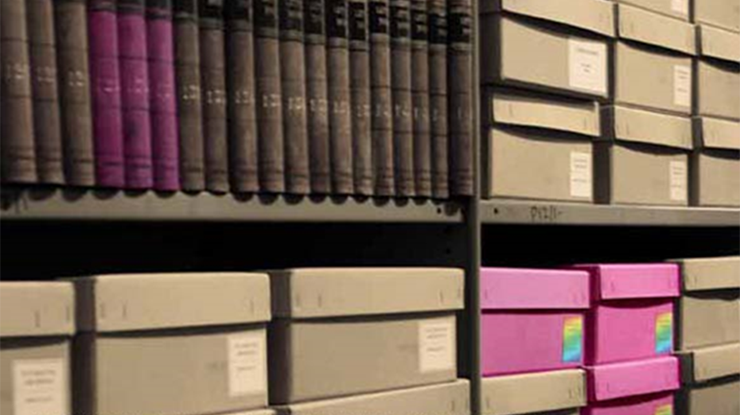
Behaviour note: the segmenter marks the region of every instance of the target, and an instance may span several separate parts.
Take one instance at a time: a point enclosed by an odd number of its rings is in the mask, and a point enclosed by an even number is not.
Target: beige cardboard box
[[[692,59],[688,56],[676,53],[662,52],[635,44],[618,41],[614,46],[613,52],[614,76],[614,103],[621,105],[631,105],[659,111],[667,111],[685,115],[691,115],[692,95]]]
[[[740,343],[731,343],[721,345],[695,349],[688,351],[679,352],[679,356],[681,360],[682,380],[684,384],[695,384],[710,381],[724,377],[736,375],[740,375]]]
[[[464,276],[462,270],[447,268],[305,268],[270,272],[274,296],[273,308],[276,318],[270,326],[270,403],[287,404],[452,381],[457,377],[456,311],[464,308]]]
[[[586,406],[586,396],[585,371],[578,369],[554,371],[483,378],[481,388],[483,415],[504,415],[527,414],[537,412],[563,410]]]
[[[0,386],[0,412],[4,415],[71,415],[71,377],[70,338],[75,333],[74,312],[74,292],[71,284],[63,282],[0,282]]]
[[[724,206],[735,207],[740,206],[740,122],[704,117],[696,117],[694,121],[694,135],[696,142],[695,149],[691,158],[691,204],[697,206]]]
[[[445,415],[470,415],[470,386],[467,380],[460,379],[452,382],[412,388],[401,389],[385,392],[357,395],[341,398],[322,400],[277,407],[278,415]]]
[[[690,23],[630,5],[620,4],[616,6],[618,38],[633,41],[686,54],[692,55],[696,54],[696,38],[694,26]]]
[[[682,369],[682,379],[685,385],[677,397],[678,414],[683,415],[735,415],[740,413],[740,342],[712,347],[703,348],[679,353]]]
[[[740,64],[723,63],[718,61],[700,60],[697,64],[697,86],[697,102],[696,107],[697,115],[724,118],[735,120],[740,120],[740,84]]]
[[[740,0],[693,0],[694,14],[694,22],[699,23],[706,24],[719,27],[736,32],[740,32]]]
[[[740,33],[733,32],[706,25],[697,25],[697,37],[698,51],[700,56],[728,61],[731,62],[740,63]]]
[[[688,205],[688,164],[689,150],[692,146],[692,133],[691,122],[689,118],[619,106],[605,107],[602,112],[603,140],[595,142],[595,152],[596,200],[600,203],[625,204],[669,205]]]
[[[683,290],[687,292],[696,292],[706,290],[729,289],[735,289],[740,287],[740,256],[732,256],[728,257],[698,258],[671,260],[678,263],[681,269],[681,278],[683,286]]]
[[[628,4],[639,7],[654,12],[680,19],[685,21],[689,20],[689,0],[615,0],[616,3]]]
[[[558,0],[557,2],[536,0],[488,0],[481,2],[480,13],[493,13],[502,12],[539,19],[561,25],[569,26],[576,29],[588,31],[601,35],[611,37],[615,35],[613,6],[610,2],[601,0]]]
[[[565,27],[544,24],[500,14],[486,14],[481,17],[481,39],[482,43],[481,68],[481,77],[483,82],[523,87],[589,98],[608,98],[608,62],[607,43],[604,37],[574,34]]]
[[[78,298],[78,325],[83,333],[75,339],[75,415],[118,414],[159,415],[197,415],[223,413],[267,408],[267,359],[265,322],[270,320],[270,289],[267,275],[242,273],[195,273],[191,274],[137,274],[100,276],[75,279]]]

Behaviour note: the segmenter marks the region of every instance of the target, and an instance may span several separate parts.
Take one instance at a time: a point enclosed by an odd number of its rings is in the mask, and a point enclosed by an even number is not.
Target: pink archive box
[[[584,327],[585,312],[589,305],[588,273],[582,271],[497,268],[482,268],[481,273],[481,362],[483,376],[489,376],[580,367],[583,361]]]
[[[589,334],[586,344],[585,357],[586,364],[593,365],[668,355],[673,352],[674,329],[673,316],[675,298],[679,296],[679,269],[677,264],[600,264],[596,265],[579,265],[572,268],[589,271],[591,275],[591,290],[592,306],[587,315],[586,329]]]
[[[582,410],[582,415],[672,415],[674,411],[674,397],[673,392],[680,387],[680,373],[678,358],[671,356],[626,362],[599,365],[586,368],[587,373],[588,407]]]

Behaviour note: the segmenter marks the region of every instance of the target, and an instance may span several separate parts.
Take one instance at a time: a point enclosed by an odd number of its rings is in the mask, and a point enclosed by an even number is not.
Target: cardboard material
[[[684,21],[689,21],[689,0],[615,0],[615,3],[629,4],[635,6],[643,8],[647,10],[680,19]]]
[[[697,64],[696,84],[697,94],[697,115],[725,118],[733,120],[740,120],[740,96],[737,92],[740,88],[740,65],[725,65],[700,59]]]
[[[740,343],[732,343],[730,344],[701,348],[680,353],[683,383],[688,384],[700,383],[709,381],[720,378],[736,375],[740,375]]]
[[[740,206],[740,122],[731,121],[706,117],[696,117],[694,121],[695,136],[698,149],[692,154],[691,183],[691,205],[706,206]]]
[[[589,402],[599,402],[628,397],[677,390],[680,386],[679,360],[672,356],[665,356],[656,358],[590,366],[586,368],[587,376],[587,386]]]
[[[15,337],[58,336],[68,336],[74,334],[75,330],[74,312],[75,300],[73,285],[67,282],[1,282],[0,287],[0,337],[4,338]]]
[[[315,401],[278,407],[277,411],[278,415],[348,415],[355,414],[380,415],[384,414],[403,415],[466,415],[470,413],[470,388],[468,380],[460,379],[453,382],[421,387],[402,389],[379,393],[359,395],[335,399]]]
[[[483,83],[494,83],[512,86],[519,86],[569,95],[599,99],[609,97],[607,42],[598,36],[592,38],[569,33],[564,29],[535,24],[530,21],[497,14],[481,15],[481,36],[487,48],[482,49],[481,64],[481,75]]]
[[[678,334],[679,344],[679,350],[691,350],[696,348],[736,342],[740,342],[740,290],[736,289],[688,293],[680,298],[678,307],[679,319]]]
[[[704,57],[724,60],[732,62],[740,63],[740,33],[733,32],[706,25],[701,24],[697,26],[697,39],[699,55]]]
[[[696,38],[694,26],[687,22],[629,5],[616,4],[618,38],[635,41],[677,52],[693,55],[696,53]]]
[[[740,32],[740,4],[735,0],[692,0],[694,13],[693,18],[696,23],[703,23],[719,27],[736,32]]]
[[[482,380],[482,399],[484,415],[503,415],[526,414],[543,411],[553,411],[585,406],[586,400],[585,374],[583,370],[577,369],[564,370],[486,378]]]
[[[562,0],[558,2],[544,2],[536,0],[492,0],[481,2],[481,13],[505,12],[545,20],[551,22],[589,31],[606,36],[613,37],[615,33],[614,24],[614,13],[612,5],[600,0]]]
[[[729,257],[697,258],[683,259],[678,259],[671,261],[678,263],[681,269],[681,276],[683,291],[687,292],[734,288],[740,288],[740,256],[731,256]]]
[[[484,103],[484,116],[488,118],[486,124],[491,125],[497,124],[548,129],[596,137],[600,136],[600,122],[599,103],[594,101],[568,98],[553,95],[539,94],[517,90],[501,88],[489,88]]]
[[[632,105],[648,109],[673,112],[677,114],[690,115],[692,102],[692,59],[688,56],[668,52],[662,53],[657,50],[634,44],[618,41],[614,46],[614,65],[613,76],[614,100],[615,104]]]
[[[487,156],[487,163],[484,163],[484,197],[496,197],[587,202],[593,202],[592,159],[592,142],[583,136],[538,130],[493,127],[484,141],[483,151]]]
[[[740,382],[740,377],[731,377],[719,381],[690,387],[684,389],[679,393],[677,401],[677,415],[703,415],[707,414],[716,415],[735,415],[740,413]]]
[[[674,393],[670,392],[664,392],[662,393],[636,396],[602,402],[596,402],[590,403],[588,407],[584,408],[581,415],[672,415],[674,412]]]

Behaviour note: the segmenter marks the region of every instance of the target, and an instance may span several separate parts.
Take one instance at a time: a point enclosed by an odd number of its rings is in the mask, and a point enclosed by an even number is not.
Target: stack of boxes
[[[679,301],[677,334],[682,366],[682,378],[684,385],[678,399],[679,415],[735,415],[740,413],[740,332],[740,257],[678,260],[682,276],[682,295]]]

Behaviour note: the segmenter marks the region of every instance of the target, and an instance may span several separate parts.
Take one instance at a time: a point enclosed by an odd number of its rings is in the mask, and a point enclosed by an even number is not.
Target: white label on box
[[[674,104],[678,106],[689,107],[691,106],[691,67],[683,65],[674,65]]]
[[[670,199],[676,201],[686,201],[687,197],[687,183],[688,179],[687,170],[687,163],[684,161],[671,161],[669,165],[669,170],[670,195]]]
[[[68,383],[65,372],[65,365],[63,359],[35,359],[31,360],[19,360],[13,362],[13,389],[14,415],[63,415],[67,413],[67,395]]]
[[[672,4],[671,6],[673,11],[678,13],[682,15],[688,15],[688,0],[672,0]]]
[[[574,197],[591,198],[593,186],[592,179],[592,156],[590,153],[580,152],[570,152],[570,195]]]
[[[267,378],[266,365],[266,346],[265,333],[261,331],[256,332],[240,334],[228,337],[228,378],[229,396],[233,397],[253,394],[266,391]]]
[[[601,94],[606,94],[607,90],[607,78],[606,45],[600,42],[569,39],[569,85],[574,88]]]
[[[430,320],[419,323],[419,367],[421,373],[454,369],[455,365],[455,331],[454,322],[449,320]]]

